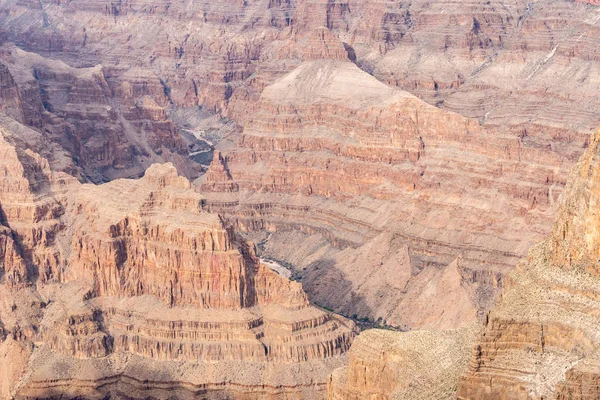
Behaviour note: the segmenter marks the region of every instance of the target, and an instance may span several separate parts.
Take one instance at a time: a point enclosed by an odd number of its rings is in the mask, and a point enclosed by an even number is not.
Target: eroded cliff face
[[[500,288],[502,278],[531,245],[548,233],[555,205],[565,179],[565,158],[528,146],[522,139],[482,125],[474,120],[431,106],[408,93],[387,87],[346,60],[315,60],[306,62],[263,91],[259,102],[255,103],[236,147],[225,150],[215,159],[200,187],[206,192],[207,207],[229,217],[243,231],[267,230],[275,233],[265,248],[268,254],[297,264],[306,290],[316,302],[350,315],[380,319],[391,325],[414,328],[457,328],[483,314]],[[305,238],[278,242],[277,235],[291,228],[327,238],[324,243],[310,245],[309,257],[294,257],[307,242]],[[332,290],[332,282],[343,290]]]
[[[468,372],[461,379],[458,392],[458,399],[496,398],[501,399],[531,398],[590,399],[598,397],[598,356],[597,313],[600,288],[597,273],[597,213],[599,136],[597,132],[589,148],[579,162],[571,175],[552,235],[544,242],[534,247],[527,258],[520,263],[507,279],[500,303],[489,312],[484,332],[474,349]]]
[[[7,0],[0,7],[0,36],[4,42],[0,56],[0,108],[8,115],[39,131],[64,149],[74,160],[68,172],[95,182],[139,175],[154,162],[172,162],[185,177],[197,178],[205,169],[189,159],[217,146],[212,166],[200,184],[209,201],[209,208],[225,214],[240,230],[276,232],[265,246],[270,256],[293,264],[311,298],[348,315],[381,320],[403,327],[449,328],[483,316],[502,286],[502,277],[532,245],[547,235],[567,171],[584,150],[590,131],[600,124],[598,103],[597,10],[593,2],[447,1],[270,0],[169,2],[54,1],[46,2]],[[440,281],[453,284],[442,318],[429,299],[435,298]],[[211,113],[217,127],[208,129],[197,121]],[[422,318],[405,318],[412,306],[425,311]],[[380,278],[391,272],[404,277],[398,281]],[[332,290],[331,282],[340,282],[343,290]],[[111,278],[103,278],[102,284],[112,288]],[[436,282],[427,292],[427,281]]]
[[[192,398],[200,393],[207,398],[317,398],[325,396],[326,377],[335,367],[342,366],[354,334],[353,323],[311,306],[299,283],[287,280],[258,261],[253,246],[227,227],[219,216],[204,211],[205,198],[194,191],[187,179],[178,175],[174,165],[152,165],[140,180],[117,180],[101,186],[82,184],[66,173],[52,171],[46,159],[29,149],[21,149],[9,130],[3,129],[0,144],[0,207],[2,214],[0,237],[0,354],[3,367],[0,377],[0,394],[19,399],[48,398],[102,398],[125,395],[129,398]]]
[[[600,124],[595,91],[598,73],[596,10],[592,2],[572,2],[557,0],[535,4],[522,0],[452,2],[412,1],[311,0],[285,1],[255,0],[242,2],[206,1],[157,3],[142,1],[129,1],[117,4],[108,0],[59,2],[54,0],[41,6],[38,2],[10,0],[2,3],[2,33],[7,42],[51,60],[59,60],[79,70],[95,67],[102,68],[104,98],[98,104],[125,118],[113,127],[107,125],[97,143],[86,143],[90,133],[73,132],[82,147],[81,163],[90,162],[100,153],[105,159],[93,167],[108,168],[105,176],[111,179],[142,170],[152,163],[124,165],[127,148],[140,158],[163,156],[165,149],[177,154],[185,151],[176,144],[181,138],[165,120],[149,121],[133,115],[128,110],[146,94],[161,107],[182,108],[200,106],[207,110],[225,113],[243,124],[246,101],[256,99],[262,89],[297,67],[303,60],[319,58],[334,59],[348,58],[384,83],[402,88],[437,106],[522,136],[528,145],[567,156],[573,163],[581,153],[584,137]],[[8,65],[2,65],[3,98],[14,104],[17,91],[32,97],[37,90],[35,82],[23,84],[6,72]],[[129,138],[121,138],[120,146],[106,148],[124,127],[140,139],[152,124],[164,148],[157,152],[156,143],[148,143],[151,150]],[[44,113],[37,101],[16,112],[33,126],[41,126]],[[48,73],[39,74],[43,88],[48,86]],[[340,39],[337,43],[328,39],[329,35]],[[103,116],[95,111],[90,117]],[[46,127],[56,122],[46,121]]]
[[[188,160],[187,143],[165,113],[169,102],[159,78],[144,70],[132,68],[118,78],[114,78],[110,71],[99,64],[88,68],[74,68],[62,62],[24,51],[13,45],[5,44],[0,51],[4,79],[7,83],[2,89],[2,111],[12,118],[41,132],[49,139],[59,144],[70,154],[79,173],[96,182],[126,176],[139,176],[152,162],[173,161],[183,173],[196,177],[200,168]]]

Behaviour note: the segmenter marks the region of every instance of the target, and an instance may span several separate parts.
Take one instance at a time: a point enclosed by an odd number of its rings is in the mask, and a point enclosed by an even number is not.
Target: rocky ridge
[[[563,190],[566,172],[584,150],[590,131],[600,124],[597,108],[597,8],[588,2],[553,1],[532,3],[524,1],[463,2],[322,0],[221,2],[209,1],[153,3],[148,1],[52,1],[47,3],[7,0],[0,7],[1,36],[3,43],[0,94],[3,110],[58,143],[75,159],[73,172],[95,182],[139,175],[153,162],[172,161],[185,176],[195,179],[204,168],[189,160],[200,146],[196,136],[213,141],[222,154],[201,186],[221,202],[210,207],[231,216],[242,230],[278,232],[269,239],[269,255],[296,266],[311,299],[352,316],[383,320],[405,327],[431,326],[431,314],[421,321],[401,319],[403,305],[415,304],[428,279],[441,280],[445,269],[456,261],[461,284],[453,289],[459,298],[470,297],[469,306],[439,324],[443,328],[485,313],[501,285],[502,277],[530,247],[549,232],[558,194]],[[403,113],[419,107],[419,122],[401,122],[374,97],[364,98],[382,117],[349,110],[341,99],[324,95],[319,106],[309,109],[298,98],[281,108],[270,97],[281,82],[323,59],[353,62],[357,70],[340,69],[371,84],[383,81],[379,90],[392,96],[409,92],[425,102],[405,101]],[[233,119],[215,133],[191,123],[208,113]],[[405,260],[400,269],[410,284],[380,281],[376,276],[390,271],[391,259]],[[346,295],[336,296],[319,278],[325,269],[327,280],[343,282]],[[356,250],[364,243],[379,254],[358,264]],[[281,128],[299,137],[303,125],[310,126],[310,138],[282,139]],[[260,163],[287,163],[289,171],[260,171]],[[317,154],[316,145],[336,154],[334,158]],[[217,180],[218,164],[232,170]],[[287,239],[302,234],[302,247]],[[363,287],[358,283],[368,274],[370,283]],[[416,299],[402,300],[404,289]],[[389,300],[381,300],[382,293],[393,293]],[[354,125],[362,132],[352,139]],[[341,93],[354,97],[348,86]],[[354,124],[360,116],[367,124]]]
[[[471,325],[455,331],[433,332],[424,330],[404,333],[375,329],[362,332],[352,345],[349,357],[349,366],[337,369],[330,377],[328,384],[328,400],[344,400],[375,399],[379,400],[398,399],[454,399],[460,374],[466,370],[469,359],[469,350],[475,337],[476,330],[475,323]]]
[[[528,256],[510,275],[498,305],[492,308],[487,319],[484,332],[474,349],[468,372],[461,379],[458,392],[458,399],[489,397],[500,398],[524,398],[589,399],[598,397],[597,372],[597,316],[599,284],[597,274],[597,223],[598,169],[599,136],[597,132],[590,146],[573,171],[562,202],[553,232],[549,239],[533,248]]]
[[[0,238],[1,355],[15,365],[0,375],[0,392],[21,399],[64,397],[102,398],[127,394],[128,398],[166,398],[176,393],[181,399],[202,393],[206,398],[224,398],[231,395],[256,398],[324,396],[327,373],[341,365],[355,333],[352,322],[310,306],[301,286],[280,276],[258,261],[252,245],[225,226],[219,216],[203,211],[204,198],[193,190],[189,181],[178,175],[173,165],[153,165],[140,180],[119,180],[103,185],[82,184],[65,173],[51,171],[45,158],[15,144],[10,131],[3,130],[0,152],[2,227]]]
[[[501,297],[486,316],[482,334],[477,334],[477,328],[434,333],[425,330],[404,333],[376,330],[363,332],[354,343],[350,351],[349,366],[337,370],[329,377],[328,394],[330,399],[374,398],[379,399],[411,398],[506,399],[594,399],[600,396],[598,385],[598,305],[600,289],[598,275],[597,243],[599,238],[597,230],[600,159],[600,130],[595,135],[589,148],[572,171],[552,233],[547,240],[533,246],[529,253],[505,279]]]
[[[545,233],[565,177],[562,170],[564,159],[527,146],[522,140],[484,126],[471,119],[433,107],[408,93],[384,85],[347,60],[315,60],[306,62],[274,84],[265,88],[259,101],[254,106],[236,147],[229,149],[214,160],[200,187],[206,192],[207,207],[228,217],[240,230],[284,232],[291,228],[324,237],[333,245],[323,242],[300,264],[304,287],[316,302],[350,315],[375,318],[402,327],[456,328],[482,314],[501,286],[501,279],[525,250]],[[451,285],[452,299],[430,294],[433,302],[426,300],[425,286],[441,281]],[[298,251],[297,244],[278,250],[275,257]],[[345,290],[332,290],[326,282],[341,282]],[[407,312],[423,305],[423,313]]]

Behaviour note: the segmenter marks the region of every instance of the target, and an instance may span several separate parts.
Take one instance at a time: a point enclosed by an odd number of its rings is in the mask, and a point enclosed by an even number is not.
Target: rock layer
[[[302,261],[304,287],[316,302],[350,315],[383,320],[395,326],[453,328],[482,315],[501,286],[501,279],[528,247],[545,234],[564,181],[563,158],[529,146],[519,138],[482,125],[476,121],[430,106],[410,94],[385,86],[348,61],[315,60],[305,63],[263,91],[260,101],[255,104],[236,148],[230,149],[212,163],[211,171],[220,171],[227,165],[227,173],[208,173],[200,187],[207,192],[207,208],[224,214],[242,230],[279,232],[294,229],[325,236],[338,250],[324,243],[316,253],[321,255]],[[445,316],[441,321],[423,312],[408,319],[409,310],[429,303],[424,292],[428,281],[439,281],[452,282],[452,297],[438,304]],[[343,286],[345,290],[332,290],[329,281]],[[393,272],[402,279],[385,279]]]
[[[600,289],[597,273],[597,220],[594,216],[597,212],[598,157],[600,135],[596,134],[593,141],[571,175],[553,232],[549,239],[532,249],[527,259],[522,261],[508,279],[500,303],[489,312],[484,333],[474,349],[468,372],[460,380],[458,399],[493,398],[543,398],[572,399],[597,398],[600,394],[596,383],[598,376],[598,359],[597,312]]]
[[[235,396],[246,398],[295,398],[324,396],[327,373],[342,363],[354,335],[353,323],[311,306],[300,284],[287,280],[260,263],[251,244],[225,226],[220,217],[202,210],[205,199],[193,190],[189,181],[178,175],[173,165],[153,165],[140,180],[118,180],[99,186],[81,183],[64,173],[50,171],[47,160],[30,150],[23,150],[14,144],[10,131],[3,130],[0,142],[2,181],[0,200],[2,227],[0,238],[0,315],[2,364],[15,361],[14,367],[0,375],[0,390],[16,398],[103,398],[127,394],[128,398],[168,398],[175,393],[183,399],[201,393],[208,398]]]

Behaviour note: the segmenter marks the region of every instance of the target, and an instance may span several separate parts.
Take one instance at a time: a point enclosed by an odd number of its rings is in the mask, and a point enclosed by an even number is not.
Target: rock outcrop
[[[348,366],[337,370],[330,376],[328,384],[328,400],[350,400],[373,399],[381,400],[402,399],[451,399],[455,398],[459,376],[466,370],[469,359],[469,350],[475,336],[476,328],[471,325],[457,331],[434,332],[428,331],[416,331],[403,333],[375,329],[362,332],[353,344],[350,353]]]
[[[4,45],[0,51],[5,87],[1,89],[3,98],[2,111],[16,120],[42,132],[51,140],[59,144],[70,153],[81,174],[97,182],[123,176],[139,176],[152,162],[173,161],[183,171],[194,177],[194,163],[186,163],[188,153],[186,143],[171,120],[167,116],[165,110],[169,102],[159,79],[143,70],[132,69],[115,80],[108,71],[100,65],[84,68],[73,68],[60,61],[44,58],[37,54],[26,52],[12,45]]]
[[[406,320],[401,304],[414,304],[427,279],[440,280],[455,260],[460,277],[452,292],[460,298],[469,297],[471,304],[455,314],[472,318],[472,309],[482,318],[502,284],[502,279],[529,247],[549,233],[557,199],[564,186],[567,170],[584,151],[589,135],[600,123],[597,93],[598,59],[597,9],[593,2],[553,1],[533,3],[521,0],[483,2],[323,0],[274,1],[270,0],[169,2],[54,1],[44,4],[33,1],[7,0],[0,5],[0,37],[4,43],[0,55],[0,107],[4,113],[39,131],[66,150],[74,161],[70,173],[95,182],[141,176],[151,163],[171,161],[185,177],[197,178],[205,168],[189,160],[199,145],[221,150],[200,186],[208,194],[210,208],[226,214],[242,230],[275,232],[268,250],[296,266],[310,297],[328,307],[364,318],[381,319],[397,325],[426,326],[432,318]],[[391,257],[405,259],[404,248],[410,260],[401,270],[414,276],[404,289],[378,278],[379,272],[389,271]],[[351,262],[353,250],[382,249],[367,261],[362,272]],[[233,127],[214,134],[195,123],[211,113],[219,124]],[[340,279],[349,294],[331,295],[330,287],[320,282]],[[308,79],[320,71],[304,90],[295,90],[289,78]],[[284,243],[286,235],[305,234],[302,244]],[[333,97],[326,89],[331,74],[339,74]],[[369,283],[363,287],[358,282],[367,275]],[[316,64],[338,65],[318,70]],[[380,299],[381,293],[391,293],[390,299]]]
[[[381,319],[391,325],[414,328],[425,327],[454,328],[484,314],[500,287],[502,278],[531,245],[548,233],[554,206],[565,179],[564,158],[528,146],[521,139],[484,126],[471,119],[430,106],[410,94],[384,85],[347,60],[315,60],[306,62],[263,91],[260,101],[254,105],[237,146],[226,150],[214,161],[200,188],[206,191],[207,208],[227,216],[241,231],[267,230],[279,234],[293,229],[323,236],[328,241],[298,260],[304,287],[317,303],[360,318]],[[452,286],[444,301],[433,303],[426,298],[441,281]],[[272,256],[291,261],[303,241],[291,242]],[[407,312],[417,307],[422,313]]]
[[[242,397],[247,398],[317,398],[325,396],[327,374],[343,364],[355,331],[351,322],[311,306],[299,283],[287,280],[258,261],[253,246],[227,227],[219,216],[202,210],[205,200],[171,164],[151,166],[140,180],[118,180],[99,186],[81,183],[65,173],[52,171],[45,158],[14,143],[10,130],[3,130],[0,142],[0,207],[2,214],[0,237],[0,353],[3,365],[12,364],[0,374],[0,393],[20,399],[47,398],[103,398],[125,394],[130,398],[188,398],[200,393],[206,398]]]
[[[600,136],[597,132],[590,146],[573,171],[561,205],[553,233],[548,240],[534,247],[527,258],[520,263],[507,279],[500,302],[489,312],[484,332],[474,349],[468,372],[461,379],[458,392],[458,399],[498,398],[505,399],[555,398],[560,399],[591,399],[600,396],[598,388],[598,317],[597,312],[600,287],[597,271],[597,250],[599,237],[597,233],[598,183]]]

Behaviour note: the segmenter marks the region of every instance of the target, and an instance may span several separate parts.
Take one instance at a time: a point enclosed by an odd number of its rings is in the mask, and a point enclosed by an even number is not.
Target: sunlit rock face
[[[350,351],[348,366],[335,370],[330,377],[328,383],[328,400],[349,400],[370,399],[385,400],[409,398],[414,399],[455,399],[459,376],[467,369],[471,347],[477,331],[474,323],[457,330],[435,332],[424,330],[409,332],[396,332],[378,329],[363,331],[354,342]]]
[[[18,147],[9,130],[1,130],[0,155],[2,225],[0,232],[0,289],[1,353],[3,363],[13,365],[1,375],[0,388],[3,395],[19,398],[103,398],[127,391],[129,398],[168,398],[175,393],[183,399],[201,391],[208,398],[235,396],[254,398],[324,397],[327,375],[336,367],[342,365],[354,334],[352,322],[310,306],[300,284],[282,277],[258,261],[253,246],[224,225],[221,218],[202,209],[205,200],[171,164],[152,165],[140,180],[118,180],[99,186],[81,183],[65,173],[51,171],[47,160],[31,150]]]
[[[499,304],[492,309],[487,319],[484,332],[474,349],[468,371],[461,379],[457,397],[461,399],[490,398],[524,398],[589,399],[598,397],[598,357],[597,312],[600,287],[597,271],[598,260],[596,255],[598,239],[596,229],[598,222],[594,216],[597,212],[598,158],[599,145],[597,133],[590,146],[571,174],[552,234],[546,241],[534,247],[529,254],[508,277]]]

